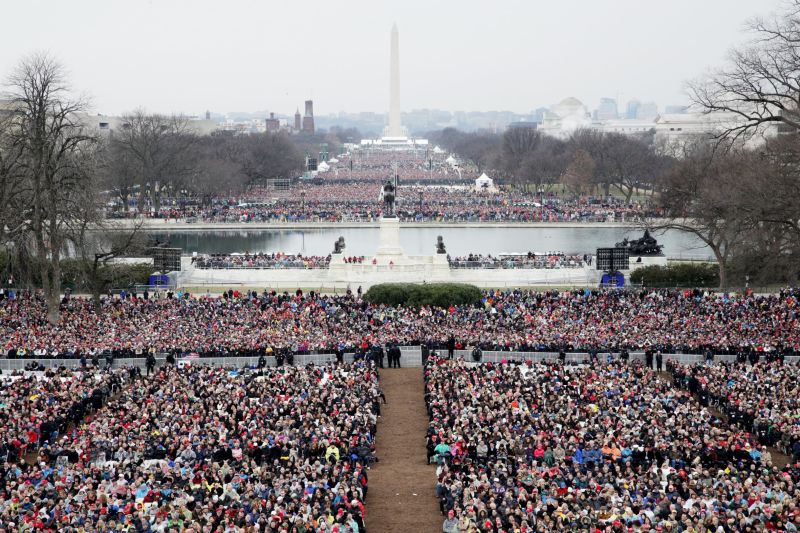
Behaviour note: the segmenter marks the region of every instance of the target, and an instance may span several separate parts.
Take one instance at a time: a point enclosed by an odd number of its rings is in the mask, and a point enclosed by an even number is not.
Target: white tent
[[[317,170],[320,172],[325,172],[329,170],[330,168],[330,166],[324,161],[318,164]]]
[[[433,152],[436,154],[440,154],[444,152],[438,145],[434,147]]]
[[[475,180],[475,187],[477,191],[488,189],[494,189],[493,180],[484,173],[482,175]]]
[[[454,155],[450,155],[445,161],[447,163],[451,165],[453,165],[456,163],[456,159],[452,156]]]
[[[339,163],[339,160],[335,157],[328,160],[328,163]]]

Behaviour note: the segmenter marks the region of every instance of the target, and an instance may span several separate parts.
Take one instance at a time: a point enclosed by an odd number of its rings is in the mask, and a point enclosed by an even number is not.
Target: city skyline
[[[40,25],[11,25],[0,37],[0,45],[6,52],[0,60],[0,75],[7,76],[20,59],[37,51],[50,52],[67,67],[73,88],[89,95],[94,113],[119,114],[141,107],[154,112],[199,115],[210,109],[221,113],[262,110],[288,114],[306,99],[314,99],[319,115],[344,112],[386,112],[390,108],[386,88],[389,47],[385,35],[395,21],[404,31],[402,110],[437,109],[452,111],[510,110],[521,115],[573,95],[593,110],[603,97],[657,101],[661,106],[687,104],[683,84],[724,61],[727,50],[745,40],[742,24],[755,15],[769,16],[779,1],[711,0],[700,4],[677,0],[666,10],[651,12],[632,0],[587,3],[575,0],[555,6],[508,2],[490,10],[480,2],[460,3],[457,8],[415,2],[390,7],[358,1],[341,10],[327,5],[282,5],[279,11],[245,0],[228,3],[107,3],[94,0],[69,5],[46,1],[11,4],[3,10],[11,20],[41,19]]]

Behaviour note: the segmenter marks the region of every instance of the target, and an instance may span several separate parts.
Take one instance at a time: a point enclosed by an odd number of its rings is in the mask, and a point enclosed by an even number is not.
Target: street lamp
[[[300,191],[301,201],[301,205],[304,210],[305,206],[305,200],[306,192],[304,189]]]
[[[420,215],[422,212],[423,198],[424,194],[423,190],[419,190],[421,191],[418,191],[419,201],[419,207]]]

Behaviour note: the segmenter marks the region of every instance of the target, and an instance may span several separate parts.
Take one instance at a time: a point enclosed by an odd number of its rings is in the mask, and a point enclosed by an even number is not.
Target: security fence
[[[552,352],[483,351],[479,362],[498,364],[508,362],[519,362],[530,361],[537,362],[557,360],[559,352]],[[70,368],[80,368],[80,360],[73,358],[26,358],[24,359],[0,359],[0,371],[5,372],[22,370],[34,360],[47,368],[65,367]],[[215,357],[194,357],[190,356],[176,359],[176,365],[201,364],[240,368],[257,366],[259,357],[219,356]],[[441,356],[447,356],[447,349],[429,350],[420,346],[401,346],[401,367],[419,367],[423,365],[423,353],[437,353]],[[308,364],[321,365],[337,360],[334,353],[294,355],[293,362],[294,366],[303,366]],[[705,360],[702,354],[670,354],[663,354],[663,365],[670,361],[686,364],[701,363]],[[144,370],[146,366],[146,358],[116,358],[112,364],[112,368],[124,368],[135,366]],[[585,352],[565,353],[567,362],[581,363],[590,360],[589,353]],[[472,350],[454,350],[454,357],[473,361]],[[609,358],[619,359],[619,352],[599,352],[597,356],[599,361],[605,361]],[[715,355],[714,362],[733,362],[736,358],[734,354]],[[630,361],[645,361],[645,352],[630,352]],[[269,356],[264,358],[268,367],[275,367],[277,362],[275,357]],[[157,354],[157,367],[166,364],[166,354]],[[353,362],[355,353],[347,351],[344,355],[344,362]],[[789,363],[800,363],[800,356],[788,356],[784,359]],[[101,357],[100,366],[105,369],[106,361]],[[384,362],[388,367],[388,358]]]

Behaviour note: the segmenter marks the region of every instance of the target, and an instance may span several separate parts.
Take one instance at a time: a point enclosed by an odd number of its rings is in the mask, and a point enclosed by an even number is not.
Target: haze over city
[[[745,0],[674,1],[656,10],[635,1],[506,2],[491,5],[475,1],[452,3],[409,2],[387,4],[370,2],[274,4],[239,0],[232,2],[80,2],[80,9],[73,3],[40,1],[11,3],[4,9],[6,21],[38,21],[34,24],[10,24],[0,35],[0,71],[8,73],[21,57],[39,50],[53,53],[68,69],[72,86],[89,94],[95,112],[116,115],[141,106],[152,112],[200,114],[209,109],[218,113],[267,110],[289,115],[307,98],[314,98],[316,114],[368,111],[385,112],[388,107],[388,31],[394,21],[400,29],[402,110],[433,108],[448,110],[508,110],[523,114],[573,95],[593,109],[601,97],[638,98],[664,105],[689,103],[683,91],[684,83],[723,61],[729,48],[743,41],[742,24],[753,16],[770,14],[780,3],[776,0],[753,2]]]

